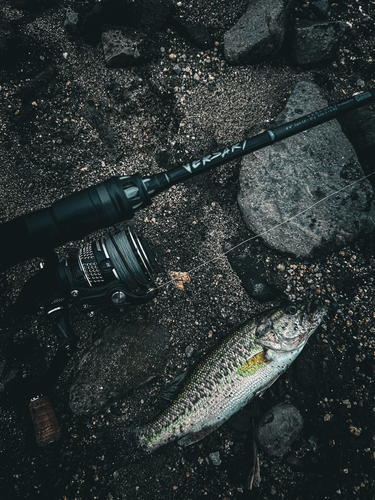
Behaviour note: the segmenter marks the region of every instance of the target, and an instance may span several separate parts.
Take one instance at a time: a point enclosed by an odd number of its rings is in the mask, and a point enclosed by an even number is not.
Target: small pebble
[[[181,67],[177,64],[173,67],[173,69],[174,73],[178,75],[180,75],[182,71]]]
[[[191,357],[194,351],[194,350],[193,346],[190,345],[186,347],[185,352],[186,356],[189,358]]]
[[[219,452],[215,452],[210,454],[209,453],[209,457],[212,462],[215,466],[219,466],[221,463],[220,454]]]

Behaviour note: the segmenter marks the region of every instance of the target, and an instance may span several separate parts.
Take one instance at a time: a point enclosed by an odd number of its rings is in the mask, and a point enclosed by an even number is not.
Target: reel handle
[[[34,426],[36,438],[36,443],[40,446],[50,443],[59,439],[62,433],[61,428],[56,417],[54,409],[48,397],[44,396],[32,398],[29,404],[29,410]]]

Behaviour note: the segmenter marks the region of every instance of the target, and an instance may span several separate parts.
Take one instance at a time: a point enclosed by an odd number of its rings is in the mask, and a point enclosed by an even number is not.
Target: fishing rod
[[[114,177],[102,183],[88,188],[57,201],[49,207],[23,215],[0,225],[0,272],[29,258],[46,255],[51,250],[72,240],[81,239],[96,230],[115,225],[120,222],[131,219],[141,209],[150,205],[153,197],[177,184],[255,151],[278,142],[366,105],[375,100],[375,89],[371,89],[335,104],[309,114],[266,131],[196,160],[167,171],[143,178],[137,173],[130,176]]]
[[[154,273],[155,260],[147,242],[129,229],[94,240],[73,252],[61,263],[53,249],[72,240],[81,239],[96,230],[109,227],[130,219],[141,209],[151,204],[152,198],[172,186],[255,151],[321,124],[367,104],[375,100],[375,88],[340,102],[274,128],[168,171],[143,178],[138,173],[131,176],[115,177],[55,202],[49,207],[23,215],[0,225],[0,272],[29,258],[41,256],[44,260],[41,270],[26,282],[15,304],[17,313],[43,316],[49,320],[57,336],[58,349],[43,378],[43,383],[28,390],[30,412],[35,428],[37,443],[41,445],[58,439],[61,433],[53,408],[48,398],[48,393],[59,377],[77,347],[78,339],[70,325],[69,309],[72,305],[80,312],[92,317],[97,310],[108,304],[120,307],[145,303],[156,296]]]

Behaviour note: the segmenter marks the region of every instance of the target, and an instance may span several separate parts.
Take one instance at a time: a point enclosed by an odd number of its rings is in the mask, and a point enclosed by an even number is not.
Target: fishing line
[[[307,212],[321,203],[325,201],[340,192],[345,190],[366,179],[375,174],[375,171],[374,171],[347,185],[337,190],[311,205],[305,209],[299,212],[295,215],[276,225],[271,228],[264,231],[248,238],[239,243],[228,250],[206,261],[199,265],[181,273],[190,275],[203,267],[224,257],[229,253],[243,245],[268,233],[292,221],[301,215]],[[157,286],[157,288],[162,288],[167,286],[172,283],[180,280],[181,278],[176,277],[168,281]]]

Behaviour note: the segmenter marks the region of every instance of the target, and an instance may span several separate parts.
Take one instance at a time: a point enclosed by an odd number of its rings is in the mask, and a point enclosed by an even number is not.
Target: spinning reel
[[[153,274],[154,272],[155,261],[150,249],[145,240],[139,237],[128,228],[124,231],[96,241],[81,248],[76,255],[68,259],[59,266],[59,276],[66,292],[70,292],[70,296],[75,307],[83,313],[89,310],[88,315],[92,316],[96,309],[102,307],[104,303],[118,306],[127,305],[136,305],[144,303],[155,297],[157,290],[150,292],[150,288],[155,285]]]
[[[146,241],[128,228],[126,230],[100,238],[75,250],[64,260],[60,262],[55,252],[48,253],[40,270],[26,282],[16,302],[16,307],[19,313],[43,316],[50,320],[59,342],[58,350],[45,375],[43,386],[34,389],[37,393],[30,400],[29,408],[34,423],[37,444],[44,444],[55,440],[60,436],[61,431],[49,400],[45,395],[55,383],[77,347],[78,339],[71,326],[69,318],[69,309],[73,308],[91,318],[97,310],[108,305],[120,307],[142,304],[151,300],[157,295],[157,289],[153,290],[155,285],[154,276],[155,259]]]
[[[122,306],[127,305],[138,305],[153,299],[158,291],[151,289],[155,286],[154,275],[155,259],[146,241],[127,228],[126,230],[100,238],[72,252],[70,256],[60,263],[55,252],[48,253],[40,271],[27,281],[16,302],[16,307],[20,313],[42,315],[49,318],[57,331],[61,347],[66,346],[75,336],[71,329],[68,317],[68,308],[72,307],[92,318],[97,310],[108,305]]]

